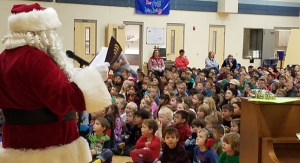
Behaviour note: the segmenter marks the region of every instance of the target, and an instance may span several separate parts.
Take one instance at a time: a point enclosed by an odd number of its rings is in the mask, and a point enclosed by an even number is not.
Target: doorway
[[[96,38],[97,34],[97,21],[95,20],[89,20],[75,19],[74,22],[74,53],[80,57],[88,62],[89,62],[94,58],[95,54],[97,51],[97,45],[96,47],[97,42]],[[79,67],[79,63],[74,60],[74,65],[75,67]]]
[[[174,24],[168,23],[167,26],[166,42],[166,46],[167,60],[174,61],[177,56],[179,56],[179,51],[180,49],[184,49],[184,31],[185,25],[183,24]]]
[[[209,51],[214,51],[215,53],[215,58],[220,67],[224,60],[225,44],[225,26],[211,25],[209,27]],[[208,52],[207,53],[208,55]]]
[[[140,68],[142,69],[143,65],[143,22],[135,22],[126,21],[122,22],[125,24],[125,45],[124,50],[125,48],[125,54],[127,59],[130,64],[132,69],[136,71],[139,67]]]

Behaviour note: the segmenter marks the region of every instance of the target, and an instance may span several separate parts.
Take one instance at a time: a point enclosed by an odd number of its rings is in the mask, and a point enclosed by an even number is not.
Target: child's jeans
[[[95,157],[99,159],[103,162],[110,162],[112,161],[108,161],[112,159],[113,154],[111,150],[107,148],[108,149],[103,149],[100,155],[99,155]]]
[[[135,149],[130,152],[130,157],[132,158],[133,162],[138,162],[138,163],[142,162],[140,163],[145,162],[152,162],[157,158],[153,158],[153,155],[152,157],[150,150],[148,148],[145,148],[141,149]]]

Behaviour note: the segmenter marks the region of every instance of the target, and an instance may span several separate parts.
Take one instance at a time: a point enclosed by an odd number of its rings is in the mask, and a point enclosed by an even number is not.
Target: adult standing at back
[[[236,59],[232,57],[234,56],[230,54],[228,56],[224,61],[221,67],[225,67],[229,66],[230,67],[230,71],[233,72],[234,70],[234,69],[238,68],[239,70],[239,66]]]
[[[187,66],[188,66],[189,62],[188,58],[184,55],[185,53],[185,52],[182,48],[179,52],[179,56],[177,58],[176,56],[175,63],[176,67],[177,67],[181,70],[186,70]]]
[[[149,59],[148,64],[148,68],[149,72],[155,72],[160,76],[162,76],[163,75],[165,70],[165,66],[163,58],[159,55],[159,50],[157,49],[156,48],[153,52],[152,57]]]
[[[214,51],[210,51],[208,54],[208,56],[205,60],[205,68],[209,71],[211,69],[215,69],[218,75],[219,73],[219,65],[215,59],[214,57],[215,55]]]

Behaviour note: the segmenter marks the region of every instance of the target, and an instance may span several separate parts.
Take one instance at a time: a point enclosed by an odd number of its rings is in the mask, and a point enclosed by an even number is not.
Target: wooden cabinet
[[[296,133],[300,133],[300,97],[297,101],[293,102],[277,104],[276,103],[256,102],[248,101],[248,98],[242,98],[242,109],[240,133],[241,133],[240,144],[240,163],[292,163],[300,161],[300,140],[296,138]]]

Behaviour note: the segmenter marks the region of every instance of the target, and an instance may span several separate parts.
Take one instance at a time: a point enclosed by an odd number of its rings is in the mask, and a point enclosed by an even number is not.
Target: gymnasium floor
[[[112,163],[123,163],[128,162],[126,161],[132,162],[132,159],[130,157],[120,156],[113,156],[113,160]]]
[[[121,156],[113,156],[113,160],[112,163],[124,163],[128,161],[130,162],[133,160],[129,157]],[[0,135],[0,142],[2,142],[2,138]]]

